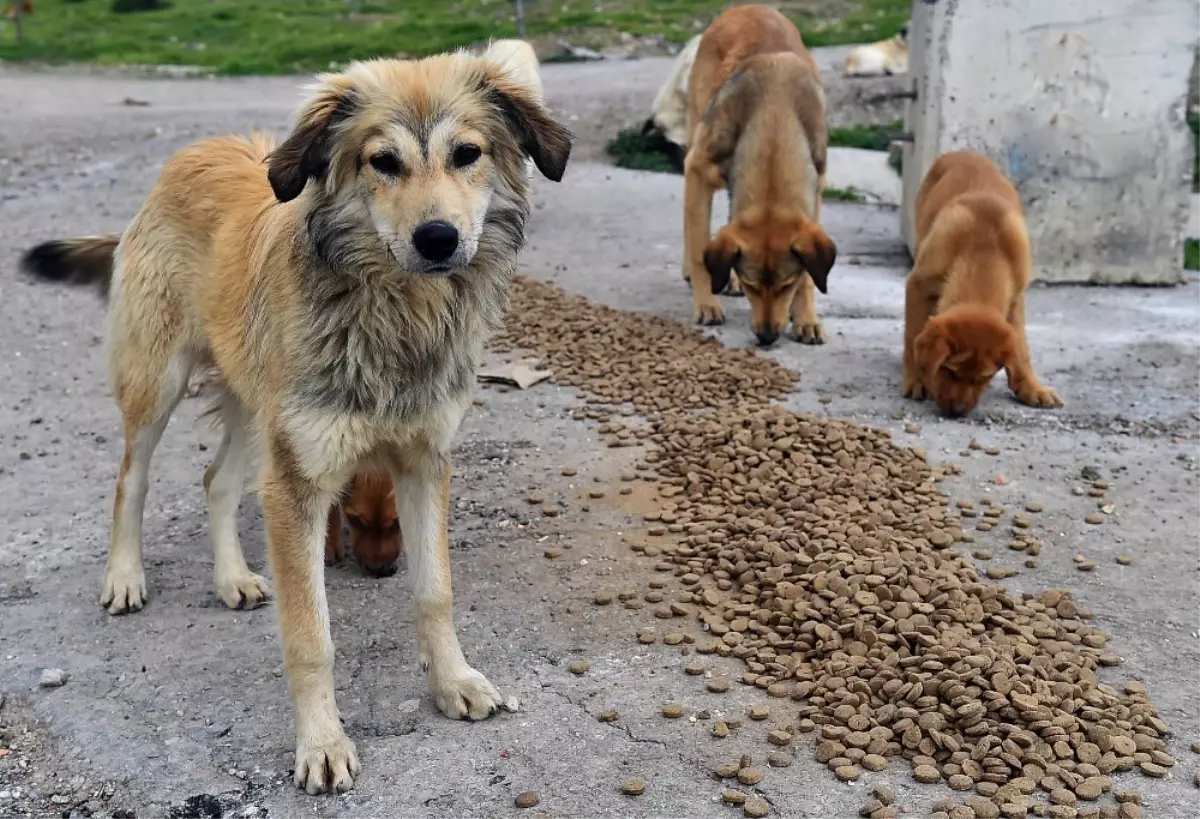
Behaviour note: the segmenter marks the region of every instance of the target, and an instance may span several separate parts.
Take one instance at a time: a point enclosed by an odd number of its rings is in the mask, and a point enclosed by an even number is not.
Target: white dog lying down
[[[673,149],[671,158],[681,171],[686,148],[688,131],[687,100],[688,81],[702,35],[697,35],[685,45],[676,57],[671,73],[656,95],[653,104],[651,117],[646,120],[641,131],[644,135],[653,132],[660,133]]]
[[[843,75],[849,77],[879,76],[906,73],[908,69],[907,37],[909,25],[906,23],[899,33],[891,38],[873,43],[856,47],[849,52],[845,60]]]

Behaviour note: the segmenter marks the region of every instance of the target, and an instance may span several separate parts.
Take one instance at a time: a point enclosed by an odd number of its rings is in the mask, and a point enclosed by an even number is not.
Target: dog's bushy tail
[[[96,288],[103,299],[108,300],[113,269],[114,254],[120,239],[119,235],[106,235],[54,240],[37,245],[25,253],[21,261],[21,267],[28,275],[41,280],[79,286],[90,285]]]

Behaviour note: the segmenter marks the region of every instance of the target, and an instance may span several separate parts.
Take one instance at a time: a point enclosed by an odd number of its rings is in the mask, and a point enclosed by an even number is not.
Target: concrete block
[[[922,177],[937,156],[952,149],[972,149],[990,156],[1009,175],[1022,195],[1034,249],[1036,278],[1052,282],[1175,284],[1181,280],[1182,241],[1188,217],[1194,147],[1184,117],[1200,22],[1200,4],[1188,0],[915,0],[910,34],[910,78],[917,97],[908,104],[905,123],[914,140],[904,147],[902,232],[912,250],[913,204]]]

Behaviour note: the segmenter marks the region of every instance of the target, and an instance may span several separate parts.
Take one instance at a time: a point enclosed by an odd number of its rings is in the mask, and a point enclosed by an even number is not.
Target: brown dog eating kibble
[[[1001,367],[1007,371],[1010,388],[1021,402],[1039,408],[1063,406],[1057,392],[1041,384],[1032,368],[1025,330],[1025,291],[1032,277],[1031,248],[1018,193],[993,162],[975,152],[957,151],[938,157],[923,181],[916,200],[916,259],[907,281],[903,381],[903,395],[919,400],[931,395],[942,412],[961,416],[975,407],[984,390]]]
[[[364,571],[376,577],[386,577],[395,574],[402,545],[402,536],[396,510],[393,484],[388,474],[367,470],[356,475],[344,500],[330,509],[325,550],[326,565],[335,564],[344,558],[343,517],[350,536],[350,547],[355,560]]]
[[[828,141],[824,95],[818,70],[793,23],[776,10],[759,4],[730,8],[717,17],[702,37],[688,86],[691,135],[685,164],[684,277],[691,282],[696,322],[709,325],[724,323],[724,312],[715,296],[729,286],[733,293],[743,289],[750,303],[752,329],[761,346],[771,345],[791,321],[794,339],[811,344],[824,343],[825,333],[815,311],[814,288],[825,292],[828,273],[835,261],[836,247],[818,224]],[[712,199],[716,190],[730,189],[731,221],[710,241]]]

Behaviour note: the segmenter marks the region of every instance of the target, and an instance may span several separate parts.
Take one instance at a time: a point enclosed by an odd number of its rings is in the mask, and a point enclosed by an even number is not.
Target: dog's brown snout
[[[420,255],[429,261],[438,262],[444,261],[451,257],[457,249],[459,240],[459,234],[456,228],[447,222],[438,220],[426,222],[417,227],[412,236],[413,245]]]

